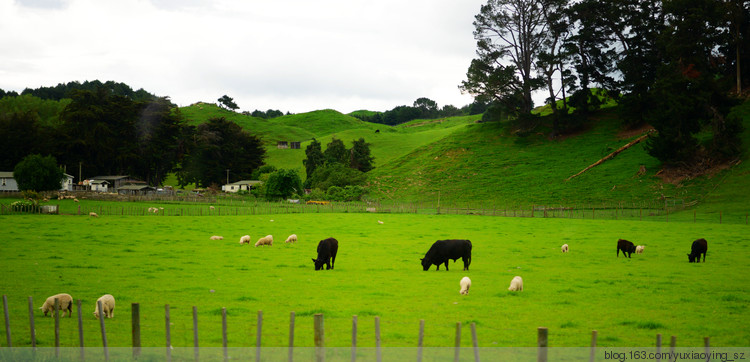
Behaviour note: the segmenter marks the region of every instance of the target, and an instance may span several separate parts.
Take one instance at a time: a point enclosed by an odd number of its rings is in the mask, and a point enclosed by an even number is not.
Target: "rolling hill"
[[[639,136],[639,132],[623,132],[615,111],[605,109],[596,114],[588,129],[583,132],[551,140],[541,133],[520,137],[508,134],[500,123],[478,123],[480,116],[454,117],[445,119],[419,120],[396,126],[368,123],[333,110],[323,110],[266,120],[230,112],[208,104],[197,104],[180,110],[193,123],[200,123],[212,117],[222,116],[263,137],[268,153],[266,163],[281,168],[297,169],[304,178],[303,158],[305,148],[314,137],[325,146],[334,136],[350,146],[352,140],[362,137],[370,144],[376,167],[369,175],[370,198],[408,202],[440,200],[453,203],[470,202],[510,206],[539,204],[562,205],[612,203],[628,204],[670,202],[708,208],[715,207],[741,209],[747,205],[748,197],[744,189],[750,182],[750,170],[741,159],[732,167],[718,169],[706,176],[685,179],[675,183],[665,182],[659,177],[660,163],[647,154],[642,144],[634,146],[610,160],[569,181],[566,179]],[[276,141],[302,141],[301,150],[276,149]],[[746,129],[750,129],[750,101],[734,109],[744,117]],[[750,144],[750,132],[745,131],[745,148]]]

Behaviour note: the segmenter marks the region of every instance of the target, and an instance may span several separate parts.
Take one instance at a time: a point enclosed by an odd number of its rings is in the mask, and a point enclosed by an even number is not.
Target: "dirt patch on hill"
[[[721,162],[715,161],[709,158],[705,158],[692,165],[668,166],[663,166],[661,170],[656,173],[656,176],[660,178],[663,183],[670,183],[674,185],[678,185],[684,181],[687,181],[701,176],[705,176],[710,178],[722,171],[730,168],[739,164],[742,160],[734,160]]]
[[[633,137],[638,136],[651,131],[656,131],[650,124],[645,124],[640,126],[619,131],[617,135],[618,139],[628,139]]]

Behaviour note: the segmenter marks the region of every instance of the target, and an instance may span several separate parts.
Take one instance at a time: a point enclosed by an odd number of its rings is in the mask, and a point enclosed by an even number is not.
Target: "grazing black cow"
[[[421,259],[421,263],[424,271],[427,271],[433,264],[437,266],[437,270],[439,270],[440,265],[444,263],[446,271],[448,271],[448,263],[451,259],[455,262],[458,258],[462,258],[464,265],[464,270],[468,272],[471,261],[471,255],[472,245],[469,240],[437,240],[431,247],[426,254],[424,258]]]
[[[631,254],[635,252],[636,246],[631,242],[627,240],[621,239],[619,239],[617,243],[617,255],[619,258],[619,253],[622,249],[623,254],[630,258]]]
[[[700,254],[703,254],[703,262],[705,262],[706,255],[707,251],[707,241],[702,238],[694,241],[691,246],[691,252],[688,256],[690,263],[695,262],[700,263]]]
[[[317,249],[317,259],[312,259],[315,266],[315,270],[322,270],[324,263],[326,266],[326,270],[334,269],[335,258],[336,258],[338,247],[338,241],[333,238],[327,238],[319,242]]]

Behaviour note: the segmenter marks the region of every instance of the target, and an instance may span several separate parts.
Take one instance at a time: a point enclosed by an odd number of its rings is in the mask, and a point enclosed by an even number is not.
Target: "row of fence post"
[[[325,345],[324,318],[322,313],[314,314],[314,335],[315,357],[316,361],[321,362],[325,360]],[[132,303],[132,350],[133,358],[137,359],[141,353],[140,303]],[[538,327],[537,332],[537,362],[547,362],[549,342],[547,327]],[[60,337],[60,302],[56,297],[54,301],[55,339],[55,354],[59,359]],[[109,360],[108,344],[103,310],[101,301],[97,301],[101,334],[105,360]],[[171,355],[170,306],[166,303],[165,313],[166,360],[171,361]],[[193,323],[194,357],[197,362],[200,356],[199,349],[197,307],[192,306]],[[261,344],[263,312],[258,310],[257,322],[255,361],[259,362],[261,358]],[[227,337],[227,317],[226,308],[222,308],[222,341],[224,361],[229,361]],[[380,317],[375,315],[374,320],[375,326],[376,362],[382,362],[381,344]],[[2,296],[3,301],[7,347],[12,347],[9,313],[6,294]],[[357,348],[358,316],[354,315],[352,319],[352,331],[351,362],[356,360]],[[82,316],[81,311],[81,299],[77,304],[80,353],[81,360],[85,359]],[[30,331],[32,348],[37,348],[36,343],[34,313],[32,297],[28,297]],[[295,319],[295,312],[291,311],[290,315],[288,360],[292,362],[293,358]],[[416,360],[422,362],[425,320],[420,319],[417,352]],[[476,325],[473,321],[471,327],[472,344],[475,362],[480,362]],[[456,323],[454,361],[459,361],[459,357],[461,342],[461,322]],[[595,361],[598,332],[593,330],[591,340],[590,361]],[[656,338],[657,357],[661,354],[662,340],[662,335],[657,333]],[[673,356],[676,346],[676,336],[671,336],[670,343],[670,356]],[[710,337],[704,337],[704,345],[707,354],[710,349]]]

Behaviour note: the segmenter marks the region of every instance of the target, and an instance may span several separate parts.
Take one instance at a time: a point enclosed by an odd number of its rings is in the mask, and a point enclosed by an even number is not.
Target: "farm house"
[[[257,185],[262,184],[262,181],[252,180],[244,180],[228,184],[222,186],[222,191],[235,193],[241,191],[249,191],[253,189]]]

